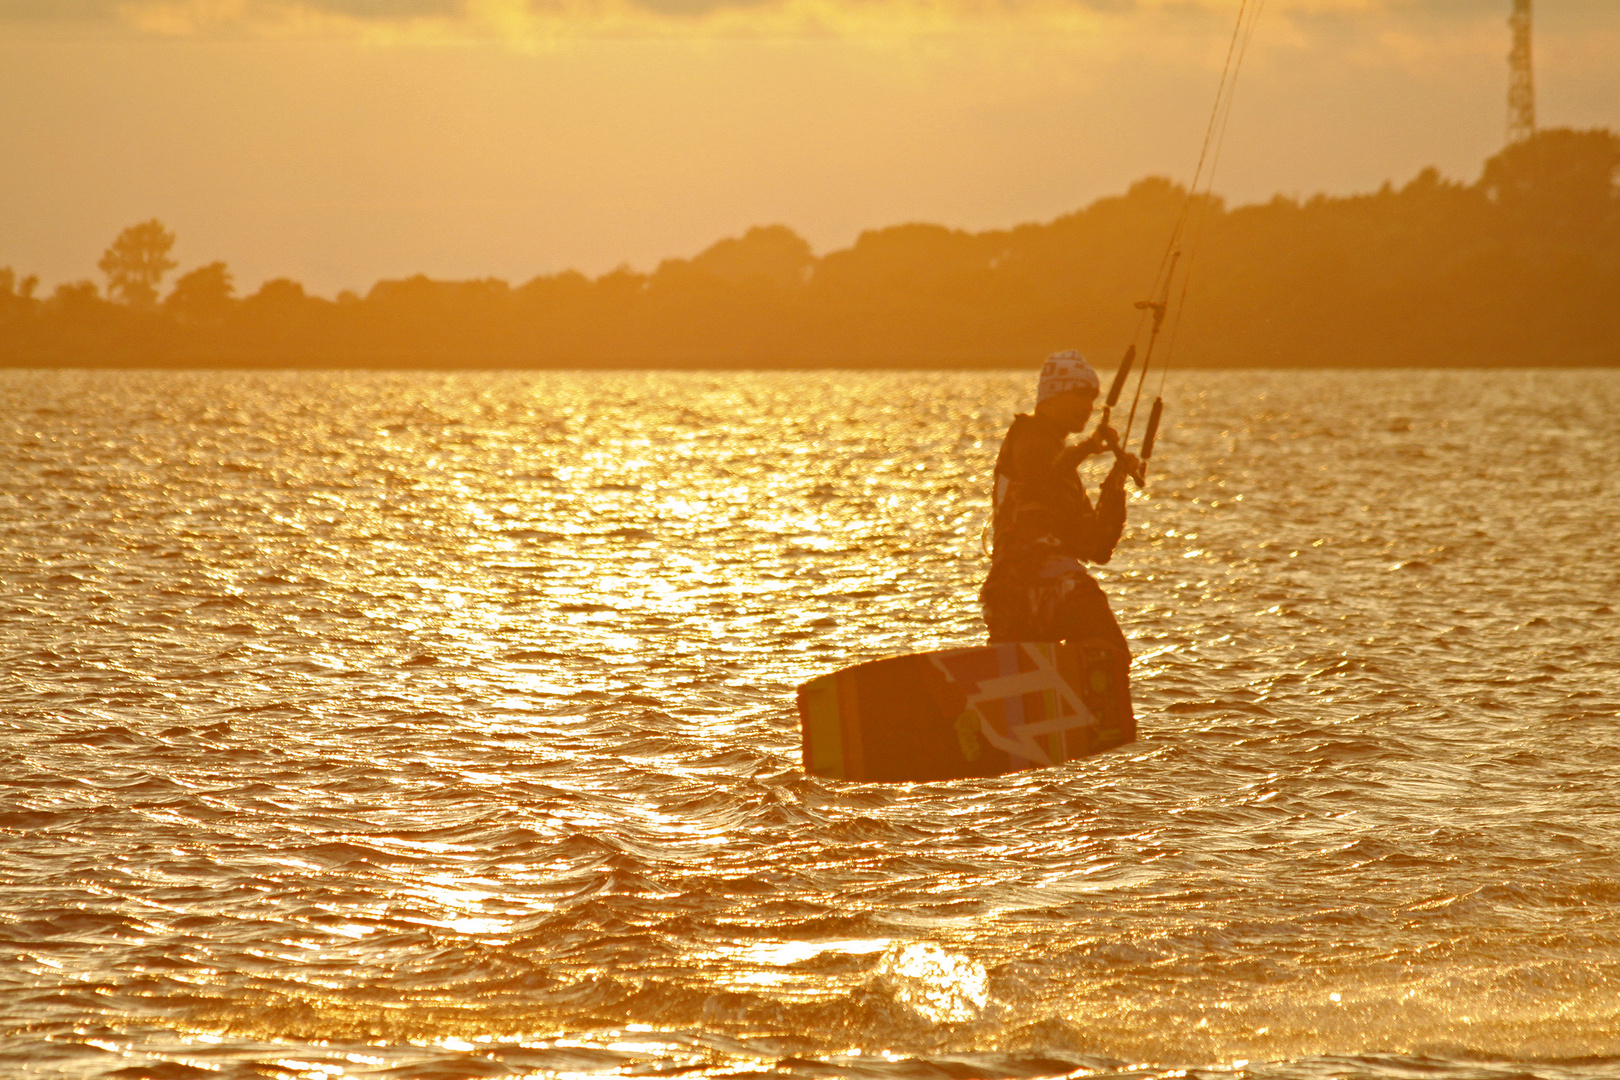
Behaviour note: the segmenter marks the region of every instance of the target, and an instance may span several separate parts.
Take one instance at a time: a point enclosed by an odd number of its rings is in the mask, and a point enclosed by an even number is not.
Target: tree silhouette
[[[47,304],[54,313],[71,322],[94,318],[98,311],[110,310],[110,305],[99,296],[97,288],[92,281],[82,280],[75,282],[58,284]]]
[[[0,320],[15,318],[31,312],[35,305],[34,294],[38,284],[38,276],[30,275],[19,279],[12,268],[0,268]]]
[[[189,272],[178,279],[173,290],[164,303],[167,308],[183,321],[198,322],[216,321],[224,316],[233,306],[234,282],[224,262],[214,262]]]
[[[722,239],[691,259],[690,264],[696,270],[733,283],[761,280],[784,287],[801,286],[807,279],[815,261],[810,244],[783,225],[751,227],[742,238]]]
[[[0,365],[94,365],[726,367],[1027,365],[1054,349],[1078,347],[1106,362],[1125,350],[1174,223],[1187,208],[1187,190],[1163,178],[1149,178],[1051,221],[977,232],[919,223],[870,230],[846,248],[819,255],[784,225],[758,227],[644,274],[626,266],[594,278],[569,270],[512,287],[497,279],[379,281],[368,293],[323,300],[288,278],[268,281],[252,295],[236,300],[226,265],[214,262],[183,275],[159,310],[150,306],[170,262],[171,234],[156,220],[124,230],[101,264],[112,284],[110,300],[88,281],[64,285],[46,299],[34,298],[35,282],[0,269]],[[1179,338],[1166,339],[1162,362],[1189,366],[1620,365],[1620,134],[1548,128],[1492,157],[1475,184],[1444,178],[1436,168],[1362,194],[1275,198],[1258,204],[1194,203],[1203,240]]]
[[[286,278],[278,278],[265,281],[257,292],[244,301],[256,310],[284,311],[296,309],[308,299],[301,283]]]
[[[164,276],[178,265],[168,256],[176,238],[159,220],[153,219],[124,229],[102,256],[97,267],[108,277],[108,295],[118,297],[131,307],[146,309],[156,306],[159,284]]]
[[[1528,139],[1512,144],[1486,162],[1479,185],[1493,201],[1532,229],[1549,229],[1568,234],[1586,234],[1613,221],[1617,206],[1616,174],[1620,171],[1620,137],[1605,129],[1579,131],[1563,128],[1540,130]]]

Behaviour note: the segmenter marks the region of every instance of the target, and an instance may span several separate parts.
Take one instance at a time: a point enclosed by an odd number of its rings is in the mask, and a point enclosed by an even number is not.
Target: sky
[[[594,275],[627,264],[644,271],[760,224],[787,224],[821,252],[846,246],[863,230],[918,220],[977,230],[1051,219],[1152,175],[1191,177],[1240,0],[0,0],[0,265],[56,283],[99,278],[95,262],[122,227],[157,216],[176,233],[180,270],[224,260],[244,293],[270,278],[291,277],[322,296],[412,274],[521,281],[573,267]],[[1505,140],[1509,0],[1265,0],[1244,66],[1214,188],[1232,201],[1371,190],[1431,166],[1468,182]],[[1620,128],[1620,1],[1535,0],[1536,85],[1540,125]]]

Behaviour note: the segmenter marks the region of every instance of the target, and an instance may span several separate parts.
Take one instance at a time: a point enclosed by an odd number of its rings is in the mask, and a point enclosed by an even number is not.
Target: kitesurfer
[[[1105,423],[1078,444],[1067,446],[1067,436],[1084,431],[1100,388],[1099,376],[1078,351],[1052,353],[1041,368],[1034,413],[1017,415],[1004,438],[995,466],[991,569],[979,593],[991,642],[1086,640],[1108,644],[1128,659],[1130,651],[1101,589],[1083,563],[1107,564],[1121,536],[1125,521],[1125,479],[1142,468],[1133,455],[1120,449],[1117,433]],[[1114,465],[1101,484],[1094,506],[1076,469],[1084,461],[1107,450],[1114,451]]]

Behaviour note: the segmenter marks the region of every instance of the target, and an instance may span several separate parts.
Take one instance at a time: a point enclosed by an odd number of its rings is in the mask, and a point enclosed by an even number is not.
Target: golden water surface
[[[794,685],[861,659],[982,640],[975,602],[988,471],[1005,424],[1033,388],[1029,373],[203,373],[10,371],[0,377],[0,1069],[18,1076],[448,1078],[612,1073],[950,1078],[1078,1075],[1457,1078],[1620,1076],[1620,372],[1229,372],[1174,375],[1160,453],[1113,564],[1098,573],[1133,646],[1141,741],[1082,763],[978,782],[884,787],[805,778],[798,767]]]

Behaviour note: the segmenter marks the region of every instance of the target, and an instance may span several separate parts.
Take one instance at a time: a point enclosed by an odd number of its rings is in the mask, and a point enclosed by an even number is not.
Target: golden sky
[[[1238,0],[0,0],[0,264],[56,282],[94,276],[97,257],[121,227],[157,215],[178,233],[181,268],[224,259],[246,292],[268,277],[291,276],[322,295],[396,276],[527,278],[573,266],[596,274],[624,262],[645,269],[757,224],[786,223],[822,251],[847,244],[863,229],[915,220],[978,229],[1052,218],[1151,173],[1186,179],[1194,163]],[[1240,89],[1216,188],[1234,200],[1370,189],[1430,165],[1469,181],[1504,139],[1508,0],[1267,0]],[[1539,116],[1544,126],[1620,127],[1620,0],[1535,0]]]

